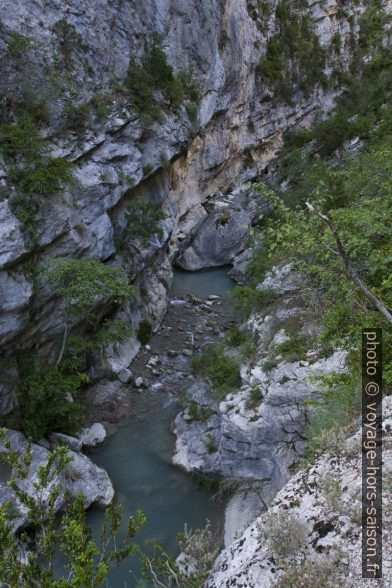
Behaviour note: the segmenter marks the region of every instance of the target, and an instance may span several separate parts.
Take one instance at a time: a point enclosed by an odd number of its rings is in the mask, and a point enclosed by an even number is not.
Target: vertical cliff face
[[[0,83],[1,125],[15,124],[27,115],[35,120],[46,153],[73,162],[73,181],[56,190],[31,190],[27,198],[20,198],[17,169],[30,169],[32,163],[23,158],[22,151],[0,158],[0,342],[3,355],[10,359],[17,349],[34,349],[47,356],[54,353],[56,335],[61,331],[62,304],[36,274],[51,257],[91,257],[125,268],[132,282],[139,288],[140,296],[131,310],[119,312],[135,325],[143,315],[158,323],[165,309],[165,296],[171,277],[170,265],[180,231],[188,232],[205,212],[202,204],[206,197],[238,181],[249,180],[265,170],[278,149],[285,130],[313,119],[317,113],[330,109],[339,90],[336,74],[349,66],[363,4],[352,1],[321,0],[317,2],[294,2],[290,9],[275,1],[237,0],[149,0],[138,4],[128,1],[34,0],[30,2],[3,0],[0,27],[0,57],[4,66]],[[149,199],[161,214],[150,240],[142,240],[132,222],[132,203],[141,199]],[[115,352],[121,357],[120,367],[127,367],[138,346],[129,342]],[[13,404],[4,390],[3,413]],[[15,367],[11,361],[10,375],[13,382]],[[7,142],[2,131],[2,153]]]

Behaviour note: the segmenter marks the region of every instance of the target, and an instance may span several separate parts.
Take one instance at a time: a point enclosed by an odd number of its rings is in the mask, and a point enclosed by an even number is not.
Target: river
[[[103,445],[95,449],[90,456],[95,463],[107,471],[113,483],[116,493],[116,501],[122,505],[124,510],[124,528],[127,516],[140,507],[147,516],[147,524],[135,539],[144,550],[147,541],[158,539],[163,542],[166,550],[175,555],[179,552],[175,534],[183,529],[186,522],[193,529],[204,526],[207,518],[215,525],[222,526],[224,508],[211,500],[211,493],[197,484],[192,477],[171,464],[175,439],[170,430],[170,424],[178,409],[177,399],[188,386],[191,379],[188,366],[189,358],[181,354],[185,336],[190,332],[197,333],[193,340],[202,344],[206,341],[217,339],[220,326],[227,327],[233,316],[233,310],[229,295],[234,283],[228,277],[226,267],[200,272],[175,271],[172,288],[169,297],[172,302],[159,332],[150,340],[151,354],[158,354],[160,363],[166,366],[163,375],[152,383],[148,389],[135,393],[131,413],[118,431]],[[140,571],[137,562],[128,560],[111,573],[107,586],[111,588],[134,588],[139,585]],[[189,295],[206,301],[210,295],[219,296],[214,310],[206,306],[204,311],[194,313],[194,306],[183,303]],[[96,537],[103,520],[103,511],[93,507],[88,514],[88,521]],[[136,361],[136,369],[140,368],[145,360],[143,353]],[[169,349],[178,354],[174,359],[166,355]],[[204,327],[198,330],[201,321]]]

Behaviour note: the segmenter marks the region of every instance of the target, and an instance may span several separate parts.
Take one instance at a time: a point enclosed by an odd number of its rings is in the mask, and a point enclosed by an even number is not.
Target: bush
[[[324,72],[325,62],[325,53],[314,30],[311,16],[307,13],[298,15],[284,2],[278,2],[276,9],[276,21],[280,31],[268,41],[266,53],[257,66],[256,71],[267,85],[274,87],[275,95],[289,103],[291,102],[292,88],[297,87],[306,94],[318,83],[326,84],[326,80]]]
[[[64,158],[54,158],[50,157],[42,161],[41,165],[37,165],[30,169],[22,169],[16,166],[10,168],[9,173],[9,179],[14,186],[23,193],[26,197],[36,195],[54,194],[58,192],[64,183],[70,183],[72,179],[71,171],[73,167],[73,163]]]
[[[280,510],[274,513],[267,513],[263,522],[263,534],[267,542],[268,547],[276,556],[279,562],[285,561],[286,559],[294,556],[300,552],[306,544],[306,540],[308,535],[307,526],[299,520],[297,516],[284,510]]]
[[[293,362],[302,360],[306,358],[307,351],[308,351],[311,345],[309,339],[306,335],[301,334],[300,332],[296,332],[290,336],[290,338],[283,342],[274,346],[273,351],[276,356],[282,356],[286,362]]]
[[[236,308],[241,309],[247,316],[254,312],[262,311],[277,299],[277,294],[273,289],[267,288],[266,289],[256,288],[249,286],[243,286],[237,285],[234,289],[232,295],[236,303]]]
[[[254,387],[250,390],[249,397],[246,401],[246,408],[249,410],[253,410],[257,408],[260,404],[263,398],[262,390],[258,387]]]
[[[231,357],[225,354],[221,347],[209,345],[200,354],[192,358],[191,363],[191,368],[193,373],[210,380],[213,387],[213,394],[216,399],[221,399],[229,393],[238,389],[241,384],[240,372],[238,363]]]
[[[208,519],[203,529],[191,530],[185,525],[183,532],[177,534],[177,539],[181,552],[181,562],[177,561],[174,556],[169,555],[164,551],[162,543],[155,541],[151,544],[152,550],[152,556],[143,554],[141,560],[143,573],[143,577],[148,581],[148,585],[183,588],[197,588],[202,586],[208,575],[219,552],[221,540],[217,532],[213,530]]]
[[[30,39],[23,35],[17,32],[11,32],[9,40],[7,44],[9,51],[13,57],[18,57],[26,53],[33,47],[33,43]]]
[[[211,434],[209,434],[205,437],[204,442],[205,446],[209,454],[211,454],[216,453],[218,449],[217,448]]]
[[[91,105],[87,103],[78,105],[75,105],[72,100],[68,100],[64,108],[63,113],[65,120],[64,128],[79,133],[84,129],[87,123],[91,110]]]
[[[162,115],[161,106],[155,96],[160,91],[169,108],[177,110],[185,100],[188,100],[189,115],[192,120],[196,118],[197,107],[200,97],[191,72],[182,71],[178,73],[174,72],[172,66],[167,63],[166,57],[161,47],[161,41],[158,35],[154,35],[152,45],[140,65],[134,58],[130,59],[125,85],[131,92],[131,98],[134,109],[144,121],[160,120]]]
[[[271,588],[336,588],[336,586],[343,588],[353,588],[352,582],[346,578],[348,572],[347,568],[339,565],[341,557],[339,552],[329,557],[325,556],[317,560],[303,559],[299,562],[284,563],[283,568],[283,573],[275,580],[271,584]]]
[[[206,422],[211,415],[214,414],[212,410],[204,406],[200,405],[194,401],[191,401],[188,407],[188,414],[191,422],[195,421]]]
[[[197,469],[191,469],[191,475],[192,479],[202,487],[210,491],[214,492],[218,491],[223,478],[221,473],[218,471],[214,471],[206,473],[201,470]]]
[[[147,246],[151,237],[155,234],[161,237],[163,232],[158,222],[163,219],[163,213],[161,205],[151,200],[147,199],[142,196],[135,196],[128,205],[126,210],[125,217],[127,223],[125,232],[131,239],[135,238],[141,240],[144,246]]]
[[[234,348],[238,347],[247,341],[247,332],[236,327],[233,327],[225,334],[224,339],[224,343],[228,346]]]
[[[20,424],[22,430],[28,438],[35,441],[54,431],[72,434],[83,425],[85,417],[85,410],[79,398],[79,390],[82,384],[86,383],[88,379],[83,373],[63,373],[56,367],[41,359],[34,359],[24,366],[19,388]]]
[[[15,188],[10,198],[10,205],[16,217],[20,220],[22,229],[28,238],[30,248],[34,249],[37,244],[36,223],[38,219],[39,203],[35,196],[58,192],[64,184],[71,182],[72,178],[71,171],[73,164],[64,158],[51,157],[48,153],[48,141],[40,136],[37,126],[38,118],[36,111],[37,105],[29,101],[30,114],[22,113],[16,123],[5,123],[0,125],[0,152],[4,157],[8,167],[8,182]],[[17,109],[22,109],[22,103],[20,102]]]
[[[151,323],[147,320],[143,319],[139,324],[137,328],[137,336],[139,340],[142,344],[147,344],[148,342],[151,338],[153,334],[153,331]]]
[[[318,379],[323,395],[322,403],[315,405],[305,429],[305,434],[307,442],[305,456],[306,460],[312,460],[319,454],[326,451],[331,452],[341,451],[345,439],[349,434],[353,419],[360,414],[361,402],[361,388],[358,379],[350,373],[332,373]]]

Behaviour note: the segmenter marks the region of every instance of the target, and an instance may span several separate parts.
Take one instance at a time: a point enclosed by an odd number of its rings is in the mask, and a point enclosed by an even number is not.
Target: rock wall
[[[204,583],[205,588],[256,587],[311,585],[315,581],[321,586],[332,588],[339,586],[349,588],[370,586],[372,582],[361,577],[361,458],[361,430],[347,440],[339,453],[323,455],[310,466],[297,472],[277,495],[269,510],[250,525],[241,537],[221,553],[216,561],[211,577]],[[386,467],[383,476],[383,585],[390,586],[392,581],[391,567],[392,551],[390,528],[392,520],[391,500],[390,467]],[[390,463],[392,458],[390,446],[392,407],[391,398],[386,396],[383,408],[383,433],[385,445],[384,464]]]
[[[301,295],[301,280],[286,266],[269,273],[260,285],[262,289],[273,288],[278,295],[275,302],[266,307],[265,311],[252,314],[247,323],[247,338],[254,341],[253,357],[245,361],[239,356],[241,363],[241,387],[221,400],[215,400],[208,381],[197,380],[187,393],[192,402],[201,407],[196,411],[188,407],[176,417],[174,429],[177,438],[173,462],[188,471],[197,470],[207,473],[220,472],[224,478],[238,481],[240,485],[250,486],[241,501],[245,512],[247,499],[258,499],[258,512],[265,509],[277,492],[290,478],[290,468],[304,451],[304,427],[309,410],[306,406],[306,401],[320,399],[319,385],[316,380],[317,376],[328,373],[345,371],[345,352],[337,350],[327,355],[320,349],[308,351],[301,356],[296,356],[294,335],[290,332],[294,325],[296,333],[307,338],[315,329],[304,312],[303,301]],[[235,526],[228,511],[226,517],[226,529]],[[279,345],[286,342],[290,352],[279,352]],[[245,528],[241,519],[231,536]],[[250,511],[255,512],[255,505],[249,504]],[[230,351],[235,357],[240,350],[234,350]],[[195,418],[196,414],[204,414],[204,418]],[[226,531],[226,544],[231,541]]]
[[[125,268],[131,281],[139,288],[139,298],[129,313],[121,312],[134,326],[145,315],[158,324],[165,310],[165,299],[171,276],[170,266],[180,232],[187,233],[206,214],[202,205],[206,197],[237,181],[248,180],[264,170],[276,152],[286,129],[312,120],[317,112],[330,109],[337,91],[318,84],[305,93],[295,89],[289,105],[262,84],[255,69],[276,26],[274,9],[277,3],[271,0],[269,16],[262,19],[253,0],[149,0],[143,3],[75,0],[60,2],[56,0],[3,0],[0,27],[0,56],[3,66],[0,93],[8,102],[31,93],[49,101],[51,114],[42,132],[50,140],[52,155],[68,157],[75,165],[75,183],[61,193],[38,198],[37,243],[33,256],[20,222],[12,213],[8,200],[12,187],[7,166],[0,161],[0,343],[11,377],[16,368],[11,358],[17,349],[34,349],[47,357],[55,353],[55,340],[62,327],[62,303],[41,281],[31,279],[31,267],[40,268],[52,257],[92,257]],[[131,55],[140,61],[155,31],[160,34],[167,59],[175,70],[192,69],[201,97],[197,120],[193,121],[183,105],[176,111],[165,107],[161,121],[146,125],[132,109],[129,92],[122,86]],[[341,55],[332,57],[333,65],[344,69],[350,62],[349,36],[356,28],[362,7],[352,0],[345,2],[344,18],[339,13],[340,1],[320,0],[307,6],[315,20],[315,29],[329,56],[334,33],[339,32],[343,41]],[[138,194],[162,204],[164,213],[160,236],[155,235],[146,246],[124,234],[126,205]],[[110,351],[103,368],[110,372],[115,364],[120,371],[128,366],[137,351],[137,342],[131,342]],[[102,118],[82,108],[110,88],[109,113]],[[3,386],[0,412],[8,412],[13,403],[11,388]],[[69,125],[69,109],[77,121]]]

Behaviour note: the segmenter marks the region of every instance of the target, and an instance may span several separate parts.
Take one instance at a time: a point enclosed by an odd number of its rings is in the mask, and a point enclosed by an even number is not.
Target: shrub
[[[218,471],[214,471],[206,473],[201,470],[197,469],[191,469],[191,475],[192,479],[202,487],[210,491],[214,492],[218,491],[223,478],[222,479],[222,474]]]
[[[246,401],[246,408],[249,410],[256,409],[260,404],[263,398],[262,390],[258,387],[254,387],[250,390],[249,397]]]
[[[76,49],[86,49],[81,36],[76,30],[74,25],[65,19],[61,19],[54,23],[53,30],[58,38],[61,51],[66,67],[70,67],[74,53]]]
[[[277,298],[277,294],[274,290],[269,288],[267,289],[256,288],[249,286],[243,286],[237,285],[234,289],[232,295],[236,303],[235,306],[243,311],[246,316],[254,312],[261,311],[270,305]]]
[[[147,199],[142,196],[137,196],[132,199],[128,205],[126,210],[125,217],[127,223],[125,232],[131,239],[135,238],[141,240],[145,247],[148,243],[149,239],[155,234],[161,237],[163,233],[159,225],[159,221],[163,218],[163,213],[161,205],[151,200]]]
[[[22,169],[16,166],[11,167],[9,171],[9,181],[20,190],[26,197],[36,195],[54,194],[59,191],[63,184],[71,182],[72,178],[71,171],[73,167],[73,163],[64,158],[54,158],[50,157],[42,161],[41,165],[36,165],[30,169]]]
[[[347,577],[348,570],[343,566],[340,565],[341,556],[338,552],[331,555],[312,560],[308,558],[302,559],[298,562],[285,563],[283,566],[283,573],[271,583],[271,588],[335,588],[340,585],[343,588],[353,588],[353,584]]]
[[[161,47],[161,41],[158,35],[153,35],[152,45],[139,65],[134,58],[130,59],[125,85],[131,92],[131,98],[134,109],[144,121],[161,120],[161,106],[156,97],[156,93],[160,91],[169,108],[177,110],[186,99],[193,105],[193,117],[195,108],[200,99],[199,93],[193,80],[192,72],[182,71],[176,74],[167,62],[166,57]]]
[[[290,338],[281,343],[274,346],[273,352],[278,356],[282,356],[285,361],[289,362],[293,362],[305,359],[308,349],[309,351],[310,345],[309,338],[305,335],[301,334],[300,332],[296,332],[290,336]]]
[[[21,34],[14,31],[10,33],[10,37],[8,43],[7,43],[9,51],[13,57],[18,57],[28,52],[33,46],[32,40]]]
[[[37,125],[41,124],[48,125],[50,124],[50,105],[48,99],[43,95],[36,94],[30,89],[26,89],[23,94],[23,98],[17,101],[13,108],[15,114],[18,120],[24,117],[31,119]]]
[[[249,132],[254,133],[256,129],[255,128],[255,124],[253,120],[249,119],[247,124],[247,128]]]
[[[294,556],[300,552],[306,544],[308,534],[306,525],[300,521],[296,515],[283,510],[280,510],[274,513],[267,513],[263,523],[263,533],[266,539],[268,546],[280,562]]]
[[[306,94],[311,88],[320,82],[325,84],[326,80],[324,73],[325,61],[325,53],[313,28],[313,23],[309,13],[297,14],[284,2],[278,2],[276,9],[276,21],[280,31],[268,41],[266,54],[259,63],[256,70],[263,81],[274,88],[275,94],[289,103],[291,102],[292,88],[296,86]]]
[[[4,124],[0,126],[0,152],[7,158],[24,158],[28,164],[40,160],[43,154],[44,142],[39,135],[37,127],[33,120],[28,116],[23,116],[15,123]]]
[[[177,534],[177,539],[181,552],[180,562],[176,560],[174,556],[169,555],[165,552],[161,542],[155,541],[151,544],[152,555],[143,554],[141,560],[144,579],[148,581],[148,585],[183,588],[197,588],[202,586],[208,575],[219,552],[221,540],[217,532],[213,530],[208,519],[203,529],[191,530],[185,525],[183,532]]]
[[[192,358],[191,363],[191,368],[193,373],[210,380],[212,384],[214,397],[218,399],[222,398],[230,392],[237,390],[241,384],[240,372],[238,363],[231,357],[224,353],[220,346],[216,346],[208,345],[200,354]]]
[[[264,371],[267,372],[271,371],[273,369],[278,366],[279,362],[279,361],[277,358],[273,357],[269,357],[264,360],[262,366]]]
[[[65,128],[69,130],[74,131],[78,133],[82,131],[85,127],[87,123],[88,118],[90,114],[91,108],[90,104],[86,103],[84,104],[76,105],[69,99],[66,103],[63,112],[65,119]]]
[[[147,320],[143,319],[139,324],[137,328],[137,336],[139,340],[142,344],[147,344],[148,342],[151,338],[153,334],[153,331],[151,323]]]
[[[96,117],[98,121],[102,121],[108,116],[110,109],[110,96],[101,92],[97,92],[91,100],[91,105],[95,113]]]
[[[349,373],[332,373],[318,379],[323,396],[322,402],[314,407],[305,430],[307,444],[305,458],[311,460],[320,453],[327,451],[331,452],[339,451],[343,446],[344,440],[349,433],[349,428],[354,417],[360,414],[361,398],[360,387],[357,377]]]
[[[217,448],[211,434],[209,434],[205,437],[204,442],[205,446],[209,454],[211,454],[216,453],[218,449]]]
[[[236,327],[233,327],[225,334],[224,339],[224,343],[228,346],[234,348],[238,347],[244,343],[245,343],[247,339],[247,332]]]
[[[204,406],[200,405],[194,401],[191,401],[188,407],[188,414],[191,422],[195,421],[206,422],[211,415],[214,414],[212,410]]]
[[[5,123],[0,125],[0,151],[3,155],[8,166],[8,182],[13,185],[14,193],[11,192],[10,205],[15,215],[20,220],[22,229],[28,238],[30,248],[34,249],[37,244],[36,224],[39,208],[36,196],[58,192],[64,184],[71,182],[72,178],[71,171],[73,164],[64,158],[51,157],[48,153],[48,141],[40,136],[37,126],[38,117],[35,112],[36,104],[32,107],[31,101],[30,103],[32,114],[22,113],[16,123]],[[22,108],[21,103],[18,108]]]
[[[150,175],[151,171],[152,173],[153,168],[151,164],[147,164],[143,166],[143,175],[146,176]]]
[[[20,425],[22,430],[28,438],[35,441],[54,431],[72,434],[82,426],[85,416],[84,408],[79,398],[78,391],[82,385],[88,380],[84,374],[76,373],[63,373],[56,367],[41,359],[35,359],[23,366],[21,382],[19,387]]]

